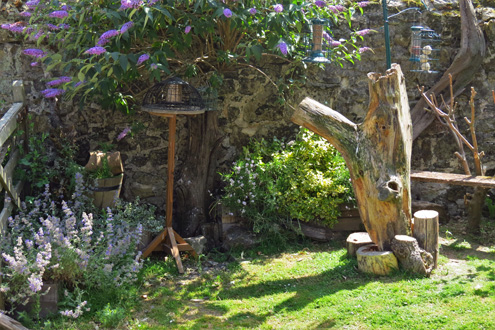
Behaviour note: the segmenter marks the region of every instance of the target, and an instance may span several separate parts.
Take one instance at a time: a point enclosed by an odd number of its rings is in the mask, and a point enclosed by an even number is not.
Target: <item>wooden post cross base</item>
[[[168,227],[163,231],[151,242],[143,253],[141,258],[145,258],[149,255],[154,251],[165,251],[170,254],[175,258],[179,273],[184,273],[184,271],[180,257],[180,251],[192,251],[192,256],[197,257],[195,250],[171,227]]]

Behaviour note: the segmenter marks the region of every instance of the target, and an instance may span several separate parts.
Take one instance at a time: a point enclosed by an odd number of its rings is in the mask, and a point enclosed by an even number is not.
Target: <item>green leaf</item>
[[[125,73],[126,70],[127,71],[128,64],[128,60],[127,56],[122,54],[119,58],[119,61],[121,66]]]
[[[251,50],[253,54],[257,61],[259,61],[261,58],[263,49],[260,45],[256,45],[252,47],[251,46]]]

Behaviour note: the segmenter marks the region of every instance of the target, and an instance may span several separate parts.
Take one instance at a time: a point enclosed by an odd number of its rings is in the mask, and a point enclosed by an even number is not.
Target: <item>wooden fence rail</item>
[[[23,186],[23,182],[14,182],[14,172],[19,161],[21,153],[19,146],[27,141],[26,117],[27,112],[25,91],[24,86],[22,81],[18,80],[13,82],[13,104],[0,120],[0,198],[4,197],[3,209],[0,212],[0,239],[2,239],[6,229],[8,219],[12,213],[13,209],[20,205],[20,196]],[[4,299],[0,294],[0,310],[4,310]],[[0,271],[2,261],[0,258]]]

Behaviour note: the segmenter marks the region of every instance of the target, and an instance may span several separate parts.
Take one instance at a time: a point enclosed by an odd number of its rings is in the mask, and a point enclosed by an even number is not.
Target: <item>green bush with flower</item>
[[[226,184],[221,202],[228,210],[251,221],[255,232],[273,230],[274,224],[287,223],[294,219],[322,224],[330,227],[336,223],[337,218],[340,214],[339,205],[343,203],[354,204],[355,202],[350,176],[344,160],[335,148],[322,138],[303,128],[294,140],[287,143],[275,138],[272,143],[265,140],[255,141],[243,149],[243,153],[233,165],[231,171],[221,175]]]
[[[24,53],[33,58],[32,67],[41,66],[56,77],[46,82],[47,89],[41,92],[45,97],[52,98],[80,96],[81,103],[89,98],[99,100],[103,105],[116,107],[129,112],[143,93],[143,82],[147,80],[160,80],[162,75],[171,73],[189,76],[200,74],[210,77],[210,84],[215,88],[220,81],[222,70],[238,66],[249,66],[252,60],[258,60],[267,55],[291,59],[297,66],[307,53],[302,36],[313,18],[327,19],[335,24],[341,21],[348,28],[347,35],[333,36],[331,30],[326,30],[323,35],[325,43],[331,47],[330,58],[336,62],[347,61],[353,62],[370,48],[357,45],[370,30],[353,31],[351,27],[352,15],[362,12],[368,1],[354,2],[338,0],[326,1],[279,0],[216,1],[206,0],[109,0],[89,1],[31,0],[25,3],[18,22],[3,24],[2,28],[24,37],[36,44],[34,48],[25,49]]]

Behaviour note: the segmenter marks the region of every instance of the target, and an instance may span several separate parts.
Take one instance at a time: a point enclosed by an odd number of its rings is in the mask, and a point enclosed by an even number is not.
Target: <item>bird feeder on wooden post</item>
[[[142,110],[154,115],[169,118],[168,171],[166,208],[166,221],[164,231],[157,236],[146,248],[142,254],[142,258],[146,258],[152,251],[164,250],[168,252],[175,258],[179,273],[184,272],[180,256],[180,251],[191,251],[196,257],[196,252],[172,227],[173,205],[174,168],[175,162],[175,147],[176,119],[177,115],[194,115],[201,114],[205,112],[203,101],[200,94],[193,86],[177,77],[173,77],[152,86],[145,95],[143,101]]]

